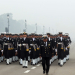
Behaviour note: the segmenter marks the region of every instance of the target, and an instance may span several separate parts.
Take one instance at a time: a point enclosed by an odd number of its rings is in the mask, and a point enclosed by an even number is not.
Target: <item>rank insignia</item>
[[[50,44],[47,45],[50,46]]]

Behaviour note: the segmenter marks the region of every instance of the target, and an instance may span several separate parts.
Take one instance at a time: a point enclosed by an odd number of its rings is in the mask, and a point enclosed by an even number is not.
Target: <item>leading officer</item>
[[[43,40],[41,40],[40,44],[41,42],[40,49],[40,59],[42,56],[42,61],[43,71],[44,75],[46,71],[46,75],[48,75],[50,65],[49,60],[50,62],[51,52],[51,47],[52,47],[50,42],[48,41],[47,36],[48,35],[44,35],[43,38]],[[46,67],[45,65],[46,63]]]

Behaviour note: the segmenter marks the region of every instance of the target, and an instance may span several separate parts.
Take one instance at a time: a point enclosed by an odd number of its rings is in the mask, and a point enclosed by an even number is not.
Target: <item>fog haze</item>
[[[4,30],[7,25],[8,25],[7,22],[7,13],[11,14],[10,15],[10,32],[14,33],[18,33],[23,32],[23,30],[25,26],[25,18],[27,21],[27,31],[28,33],[35,32],[36,29],[34,28],[36,28],[35,25],[37,22],[37,33],[42,33],[43,31],[43,26],[45,26],[45,30],[44,33],[49,32],[49,26],[50,28],[50,33],[54,33],[54,34],[60,31],[62,31],[64,33],[69,33],[69,34],[73,40],[75,37],[74,33],[75,31],[75,0],[0,0],[0,32],[4,32],[6,30]]]

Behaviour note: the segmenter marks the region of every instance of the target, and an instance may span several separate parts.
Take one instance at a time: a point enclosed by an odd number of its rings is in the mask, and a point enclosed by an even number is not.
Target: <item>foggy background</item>
[[[25,19],[27,22],[26,21],[27,27],[27,33],[32,33],[36,31],[36,22],[37,24],[37,33],[38,33],[42,34],[43,32],[43,25],[44,27],[44,33],[49,32],[53,34],[55,34],[59,32],[60,31],[62,31],[64,35],[64,33],[69,33],[69,35],[73,41],[75,37],[74,32],[75,34],[75,0],[0,0],[0,33],[3,32],[5,32],[5,27],[8,27],[7,13],[8,14],[9,12],[9,26],[10,24],[9,28],[9,32],[14,33],[19,33],[23,32],[23,31],[25,27]],[[49,29],[50,26],[50,31]]]

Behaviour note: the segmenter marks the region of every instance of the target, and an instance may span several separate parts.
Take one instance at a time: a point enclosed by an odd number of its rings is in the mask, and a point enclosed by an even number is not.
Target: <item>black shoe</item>
[[[25,68],[25,66],[21,67],[24,68]]]
[[[32,65],[35,66],[35,64]]]
[[[16,61],[11,61],[14,63]]]
[[[19,64],[21,65],[23,64],[20,64],[20,61]]]
[[[8,64],[6,63],[6,65],[10,65]]]
[[[32,61],[31,64],[32,66]]]
[[[17,62],[17,61],[18,60],[14,61]]]
[[[69,60],[69,59],[68,58],[68,60]]]
[[[2,60],[1,62],[3,62]]]
[[[60,65],[60,63],[57,64]]]
[[[45,74],[48,75],[48,73]]]
[[[38,62],[39,64],[39,61]]]
[[[43,71],[43,74],[45,74],[45,71]]]
[[[62,65],[59,66],[62,67]]]
[[[42,62],[42,60],[38,61],[41,62]]]
[[[25,68],[28,68],[26,65]]]

